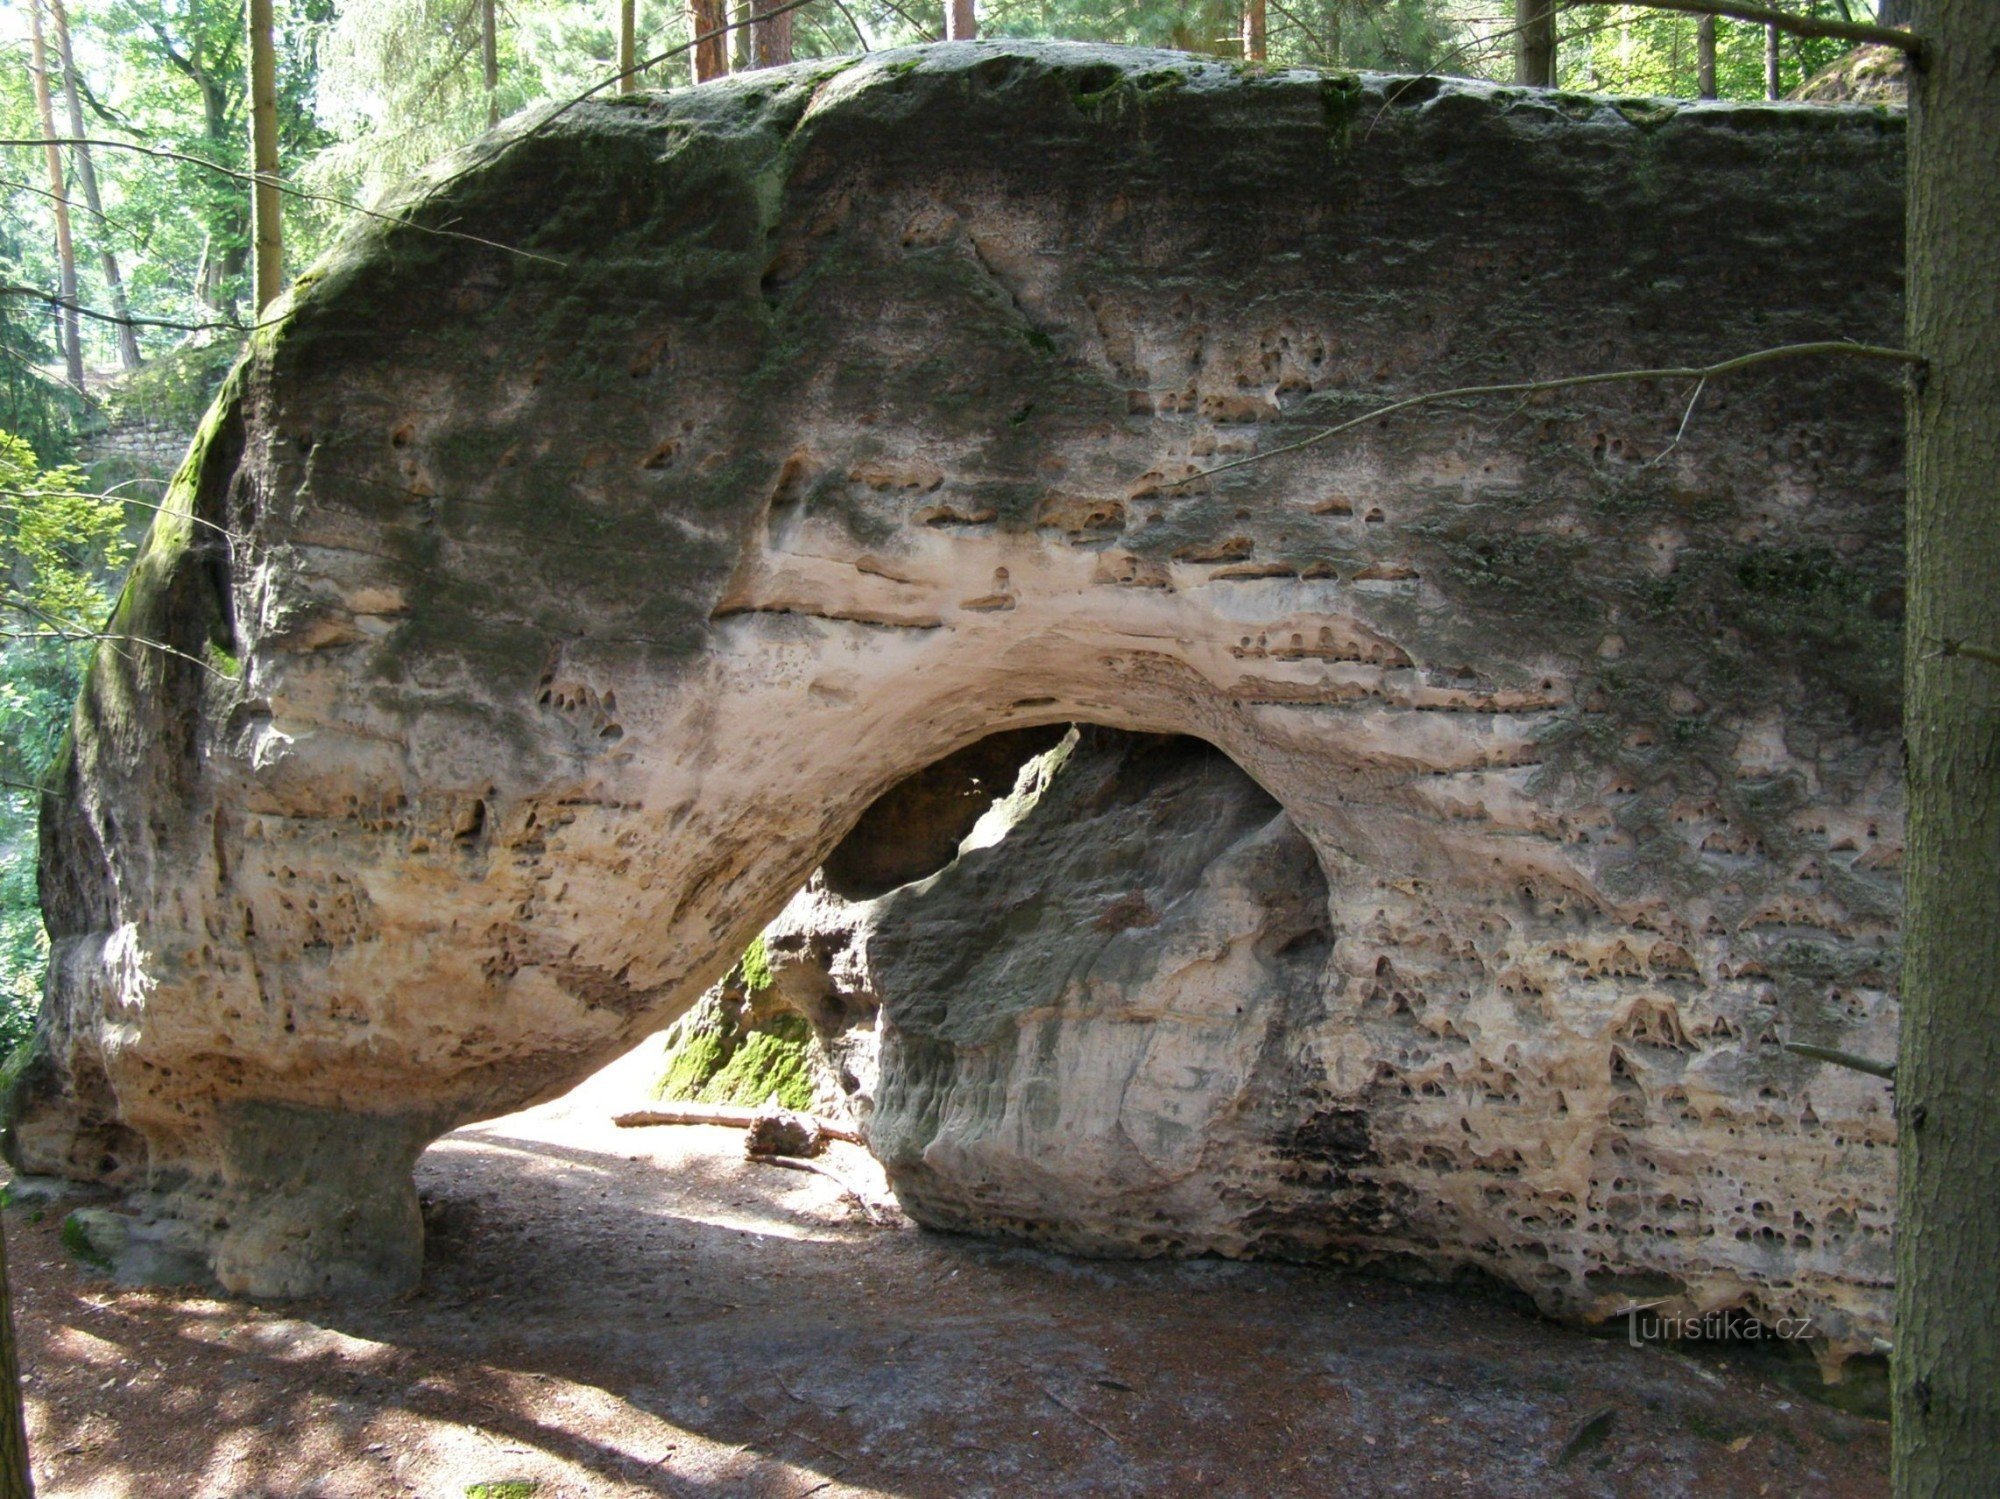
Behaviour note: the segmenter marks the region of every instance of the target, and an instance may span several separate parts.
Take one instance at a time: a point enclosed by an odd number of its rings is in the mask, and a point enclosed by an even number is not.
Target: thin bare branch
[[[240,182],[273,186],[282,194],[329,205],[426,234],[466,241],[528,259],[560,266],[567,265],[562,260],[464,232],[423,224],[406,216],[378,211],[339,196],[315,192],[289,184],[267,173],[248,172],[226,166],[202,156],[108,138],[51,136],[30,138],[0,137],[0,147],[92,146],[126,151],[144,156],[198,166]]]
[[[1743,0],[1627,0],[1636,5],[1691,14],[1721,16],[1767,26],[1801,37],[1843,40],[1858,45],[1871,43],[1893,47],[1922,61],[1927,50],[1924,40],[1909,30],[1898,28],[1809,16]]]
[[[1890,1080],[1894,1079],[1896,1068],[1893,1062],[1880,1062],[1840,1050],[1802,1043],[1783,1042],[1784,1049],[1799,1056]]]
[[[1608,384],[1650,381],[1693,381],[1699,383],[1774,362],[1811,357],[1840,356],[1913,365],[1923,364],[1922,357],[1901,348],[1836,341],[1820,341],[1767,348],[1706,366],[1681,366],[1603,372],[1545,380],[1512,382],[1431,391],[1400,400],[1329,427],[1300,440],[1191,474],[1162,486],[1172,488],[1311,447],[1347,431],[1408,410],[1445,401],[1502,396],[1526,396],[1559,390]]]
[[[1953,639],[1946,639],[1942,644],[1939,654],[1946,657],[1958,656],[1992,665],[2000,666],[2000,651]]]
[[[814,0],[785,0],[787,2],[762,11],[755,17],[729,22],[693,37],[687,42],[634,63],[631,67],[609,75],[581,93],[568,99],[547,114],[532,127],[531,134],[545,130],[572,110],[607,90],[613,88],[628,76],[643,73],[660,64],[691,51],[704,42],[750,26],[754,21],[765,21],[801,8]]]
[[[0,295],[25,296],[97,321],[121,326],[154,327],[187,332],[224,331],[247,333],[265,324],[251,324],[234,321],[214,321],[195,323],[105,312],[39,289],[8,283],[0,283]]]
[[[169,513],[168,506],[117,493],[62,490],[25,491],[0,488],[0,499],[23,500],[57,496],[109,501],[124,505],[129,505],[159,513]],[[233,544],[244,539],[241,535],[205,518],[183,510],[171,511],[194,524],[214,531]]]

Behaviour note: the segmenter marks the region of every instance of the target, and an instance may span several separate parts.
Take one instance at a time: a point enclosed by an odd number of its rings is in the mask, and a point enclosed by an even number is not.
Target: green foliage
[[[1628,5],[1576,5],[1560,12],[1559,71],[1563,87],[1594,92],[1692,97],[1698,92],[1696,26],[1695,16]],[[1759,99],[1765,97],[1763,26],[1719,17],[1716,24],[1717,94],[1724,99]],[[1783,36],[1779,47],[1781,92],[1787,94],[1851,49],[1840,41]],[[1777,0],[1779,8],[1828,19],[1850,19],[1839,0]],[[1855,12],[1872,11],[1872,6],[1856,6]]]
[[[59,751],[89,645],[76,637],[95,631],[109,604],[109,580],[128,560],[123,506],[83,491],[74,468],[44,468],[27,442],[0,431],[0,574],[4,574],[3,610],[10,620],[0,652],[0,1049],[12,1049],[27,1035],[39,1000],[47,946],[38,908],[36,887],[38,790]]]
[[[115,423],[143,420],[192,433],[215,397],[241,350],[241,341],[230,335],[198,343],[192,341],[153,359],[106,390],[99,407],[105,420]]]
[[[478,1482],[468,1485],[465,1490],[466,1499],[532,1499],[542,1491],[538,1480],[528,1479],[505,1479]]]

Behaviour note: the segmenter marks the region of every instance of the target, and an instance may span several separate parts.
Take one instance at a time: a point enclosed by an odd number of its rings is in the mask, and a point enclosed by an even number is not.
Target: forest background
[[[32,1027],[47,951],[35,895],[37,787],[59,749],[84,658],[174,463],[253,322],[249,57],[242,0],[7,0],[0,4],[0,138],[32,143],[0,148],[0,705],[0,1057]],[[579,93],[619,71],[621,0],[272,0],[285,274],[304,271],[351,215],[411,171],[483,132],[493,118]],[[1261,16],[1268,64],[1431,72],[1509,80],[1517,76],[1515,6],[1498,0],[1247,0]],[[1630,6],[1575,4],[1557,10],[1556,83],[1567,90],[1691,97],[1703,92],[1696,16]],[[977,34],[1145,44],[1240,59],[1246,52],[1245,0],[982,0]],[[792,15],[790,51],[802,60],[939,39],[951,24],[936,0],[811,0]],[[1727,18],[1714,21],[1714,95],[1738,99],[1788,95],[1848,53],[1846,41],[1788,36]],[[679,0],[630,0],[638,58],[689,45],[696,8]],[[1873,21],[1871,0],[1780,0],[1794,14]],[[693,82],[691,50],[642,73],[645,88]],[[74,291],[64,276],[56,182],[67,204]],[[729,66],[751,65],[747,27],[729,45]],[[43,148],[46,134],[98,144]]]

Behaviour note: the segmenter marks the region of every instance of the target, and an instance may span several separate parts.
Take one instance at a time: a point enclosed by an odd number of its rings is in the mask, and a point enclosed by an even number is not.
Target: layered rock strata
[[[1377,1182],[1374,1214],[1277,1212],[1255,1238],[1309,1248],[1362,1228],[1427,1261],[1501,1264],[1568,1304],[1608,1305],[1696,1244],[1704,1295],[1813,1308],[1842,1347],[1884,1330],[1890,1110],[1882,1084],[1783,1053],[1784,1038],[1885,1055],[1894,1027],[1900,394],[1879,369],[1843,359],[1769,366],[1708,389],[1681,439],[1684,386],[1604,385],[1507,404],[1433,404],[1293,452],[1299,437],[1409,393],[1589,369],[1681,364],[1809,338],[1894,339],[1901,125],[1878,111],[1601,100],[1449,83],[1240,69],[1163,53],[969,43],[793,68],[519,120],[426,177],[301,281],[214,408],[127,589],[47,805],[43,899],[55,950],[39,1041],[10,1094],[16,1161],[126,1183],[199,1236],[224,1287],[253,1295],[391,1291],[415,1280],[422,1248],[408,1166],[439,1131],[555,1094],[695,1002],[883,791],[995,731],[1078,721],[1207,740],[1258,783],[1314,852],[1326,889],[1324,977],[1297,1045],[1316,1135],[1265,1142],[1303,1174]]]

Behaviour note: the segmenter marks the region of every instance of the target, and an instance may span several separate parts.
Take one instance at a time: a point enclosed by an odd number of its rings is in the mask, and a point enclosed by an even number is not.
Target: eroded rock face
[[[1890,1116],[1882,1084],[1781,1054],[1780,1036],[1885,1056],[1893,1036],[1900,414],[1893,383],[1851,361],[1772,366],[1710,390],[1678,445],[1684,389],[1609,385],[1507,407],[1434,406],[1204,481],[1177,481],[1409,392],[1579,369],[1691,362],[1801,338],[1895,338],[1880,271],[1900,253],[1900,125],[1867,111],[1589,102],[1478,86],[1243,72],[1169,55],[1005,43],[811,65],[514,123],[414,188],[401,209],[444,235],[372,221],[310,275],[224,392],[128,587],[116,629],[175,648],[106,650],[94,667],[45,830],[44,901],[55,949],[40,1047],[12,1101],[15,1156],[33,1167],[118,1177],[205,1236],[226,1287],[266,1295],[406,1286],[421,1259],[408,1162],[440,1130],[552,1095],[692,1004],[885,789],[994,731],[1077,721],[1206,739],[1253,777],[1313,848],[1326,886],[1325,1019],[1302,1029],[1328,1170],[1379,1171],[1409,1253],[1545,1268],[1555,1286],[1697,1252],[1704,1296],[1813,1304],[1847,1343],[1884,1329]],[[1264,1222],[1261,1243],[1325,1237],[1309,1212]],[[1731,1183],[1726,1211],[1677,1187],[1704,1172]],[[1357,1115],[1379,1160],[1344,1167]]]
[[[1253,1251],[1286,1178],[1313,1177],[1310,1205],[1325,1238],[1391,1227],[1375,1185],[1319,1180],[1326,1161],[1289,1150],[1301,1131],[1321,1128],[1313,1039],[1326,1031],[1323,977],[1330,949],[1327,891],[1313,848],[1269,795],[1218,751],[1197,739],[1126,736],[1089,729],[1032,811],[1000,842],[968,853],[936,878],[873,903],[864,923],[867,972],[883,1003],[880,1075],[867,1135],[907,1211],[935,1227],[1026,1235],[1087,1252]],[[1373,1160],[1365,1117],[1351,1116],[1348,1166]]]

